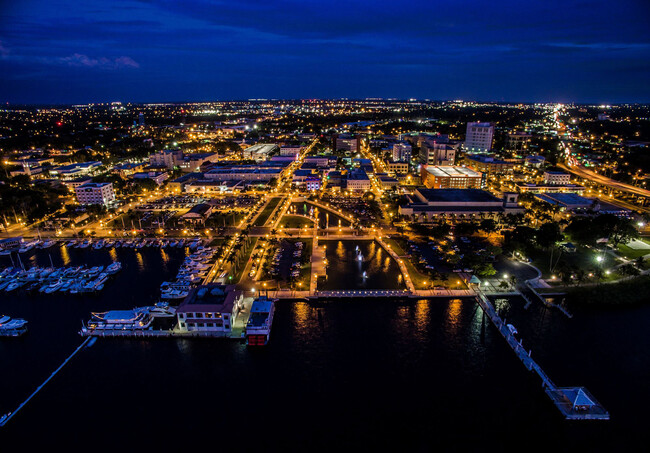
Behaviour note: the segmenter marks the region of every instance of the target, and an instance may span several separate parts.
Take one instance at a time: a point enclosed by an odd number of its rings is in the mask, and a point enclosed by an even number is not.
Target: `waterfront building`
[[[235,285],[208,284],[191,289],[187,296],[176,310],[179,330],[183,332],[197,332],[228,335],[232,330],[234,320],[239,312],[243,307],[243,292],[235,289]]]
[[[479,215],[494,216],[501,214],[524,212],[524,210],[518,203],[518,194],[513,192],[504,192],[502,200],[486,191],[478,189],[417,189],[412,196],[408,196],[409,203],[399,208],[400,215],[410,216],[413,221],[430,221],[440,216],[451,216],[459,219],[468,218]]]
[[[86,183],[75,188],[75,193],[79,204],[86,205],[100,205],[107,206],[115,201],[115,196],[112,183]]]
[[[483,174],[466,167],[454,166],[441,166],[421,165],[421,182],[425,187],[438,189],[449,188],[465,189],[468,188],[481,188],[484,184]]]
[[[466,136],[464,145],[464,149],[471,152],[487,152],[492,149],[492,145],[494,133],[494,124],[492,123],[469,122],[467,125]]]

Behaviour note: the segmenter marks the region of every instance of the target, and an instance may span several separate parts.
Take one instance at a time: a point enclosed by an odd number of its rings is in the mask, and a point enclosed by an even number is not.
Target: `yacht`
[[[267,344],[269,340],[275,308],[275,300],[270,299],[266,296],[261,296],[254,300],[250,310],[250,314],[248,322],[245,329],[245,336],[247,345],[252,346],[263,346]]]
[[[116,261],[106,267],[106,272],[111,275],[116,273],[120,271],[122,269],[122,265],[120,261]]]
[[[170,306],[168,302],[158,302],[153,306],[148,308],[150,313],[153,317],[163,317],[168,318],[176,316],[176,308]]]
[[[41,244],[41,248],[44,249],[50,248],[51,247],[56,244],[56,241],[52,240],[46,240]]]
[[[0,315],[0,336],[10,336],[15,337],[21,335],[27,331],[27,326],[26,328],[27,321],[22,319],[12,319],[11,317],[7,316]]]
[[[82,327],[81,335],[88,334],[93,331],[112,330],[144,330],[149,328],[153,321],[153,317],[150,312],[149,307],[142,307],[131,310],[117,310],[100,313],[91,313],[91,318],[86,326]]]
[[[28,243],[26,243],[21,246],[18,251],[20,253],[25,253],[31,250],[35,247],[36,243],[32,242]]]

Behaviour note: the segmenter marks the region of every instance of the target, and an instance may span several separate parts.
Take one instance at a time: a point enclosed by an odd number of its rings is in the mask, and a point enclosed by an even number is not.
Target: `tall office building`
[[[491,150],[493,141],[494,131],[494,123],[487,123],[471,122],[467,124],[466,137],[464,147],[465,150],[472,152],[487,152]]]
[[[144,126],[145,124],[145,118],[143,113],[139,113],[138,118],[138,125],[140,126]]]
[[[427,165],[441,165],[443,166],[454,165],[456,153],[459,147],[459,145],[455,143],[441,143],[437,141],[432,141],[428,140],[421,143],[419,156],[421,163]]]
[[[398,162],[408,162],[411,160],[412,146],[407,142],[400,142],[393,145],[392,152],[392,157],[393,161]]]
[[[115,201],[115,196],[112,183],[94,183],[90,182],[79,186],[75,188],[75,192],[78,203],[84,205],[97,204],[106,206]]]

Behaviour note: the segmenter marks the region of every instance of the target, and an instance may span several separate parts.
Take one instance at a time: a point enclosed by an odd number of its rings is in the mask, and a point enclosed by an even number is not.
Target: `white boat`
[[[49,285],[43,292],[46,294],[50,294],[57,291],[64,286],[65,282],[63,281],[59,281],[57,282]]]
[[[10,283],[5,289],[6,292],[10,292],[15,290],[19,288],[24,285],[24,282],[18,281],[14,281]]]
[[[173,289],[169,289],[171,290],[161,292],[161,298],[164,299],[184,299],[189,293],[189,291],[185,290]]]
[[[13,319],[10,317],[5,315],[0,317],[0,336],[17,336],[21,335],[26,332],[27,328],[27,321],[23,319]]]
[[[131,310],[117,310],[100,313],[91,313],[91,318],[87,325],[82,328],[82,334],[86,334],[92,331],[99,330],[144,330],[150,327],[153,321],[153,317],[150,312],[149,307],[142,307]]]
[[[41,248],[44,249],[51,247],[56,244],[56,241],[52,240],[46,240],[41,244]]]
[[[35,247],[35,244],[33,243],[26,243],[19,248],[18,252],[21,253],[25,253],[31,250]]]
[[[157,302],[153,307],[149,307],[149,311],[152,316],[157,317],[166,317],[164,318],[173,317],[176,315],[176,308],[170,306],[168,302]]]
[[[507,327],[512,335],[514,335],[518,334],[518,332],[516,328],[511,324],[507,324]]]
[[[122,265],[121,262],[117,261],[106,267],[106,272],[111,275],[116,273],[120,271],[122,269]]]

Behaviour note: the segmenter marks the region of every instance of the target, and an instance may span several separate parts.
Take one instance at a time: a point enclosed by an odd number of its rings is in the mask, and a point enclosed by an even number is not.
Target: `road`
[[[558,163],[558,167],[564,170],[572,173],[584,179],[613,188],[614,189],[624,191],[636,195],[646,197],[650,197],[650,190],[643,189],[608,178],[604,176],[600,175],[581,166],[576,166],[570,167],[562,163]]]

